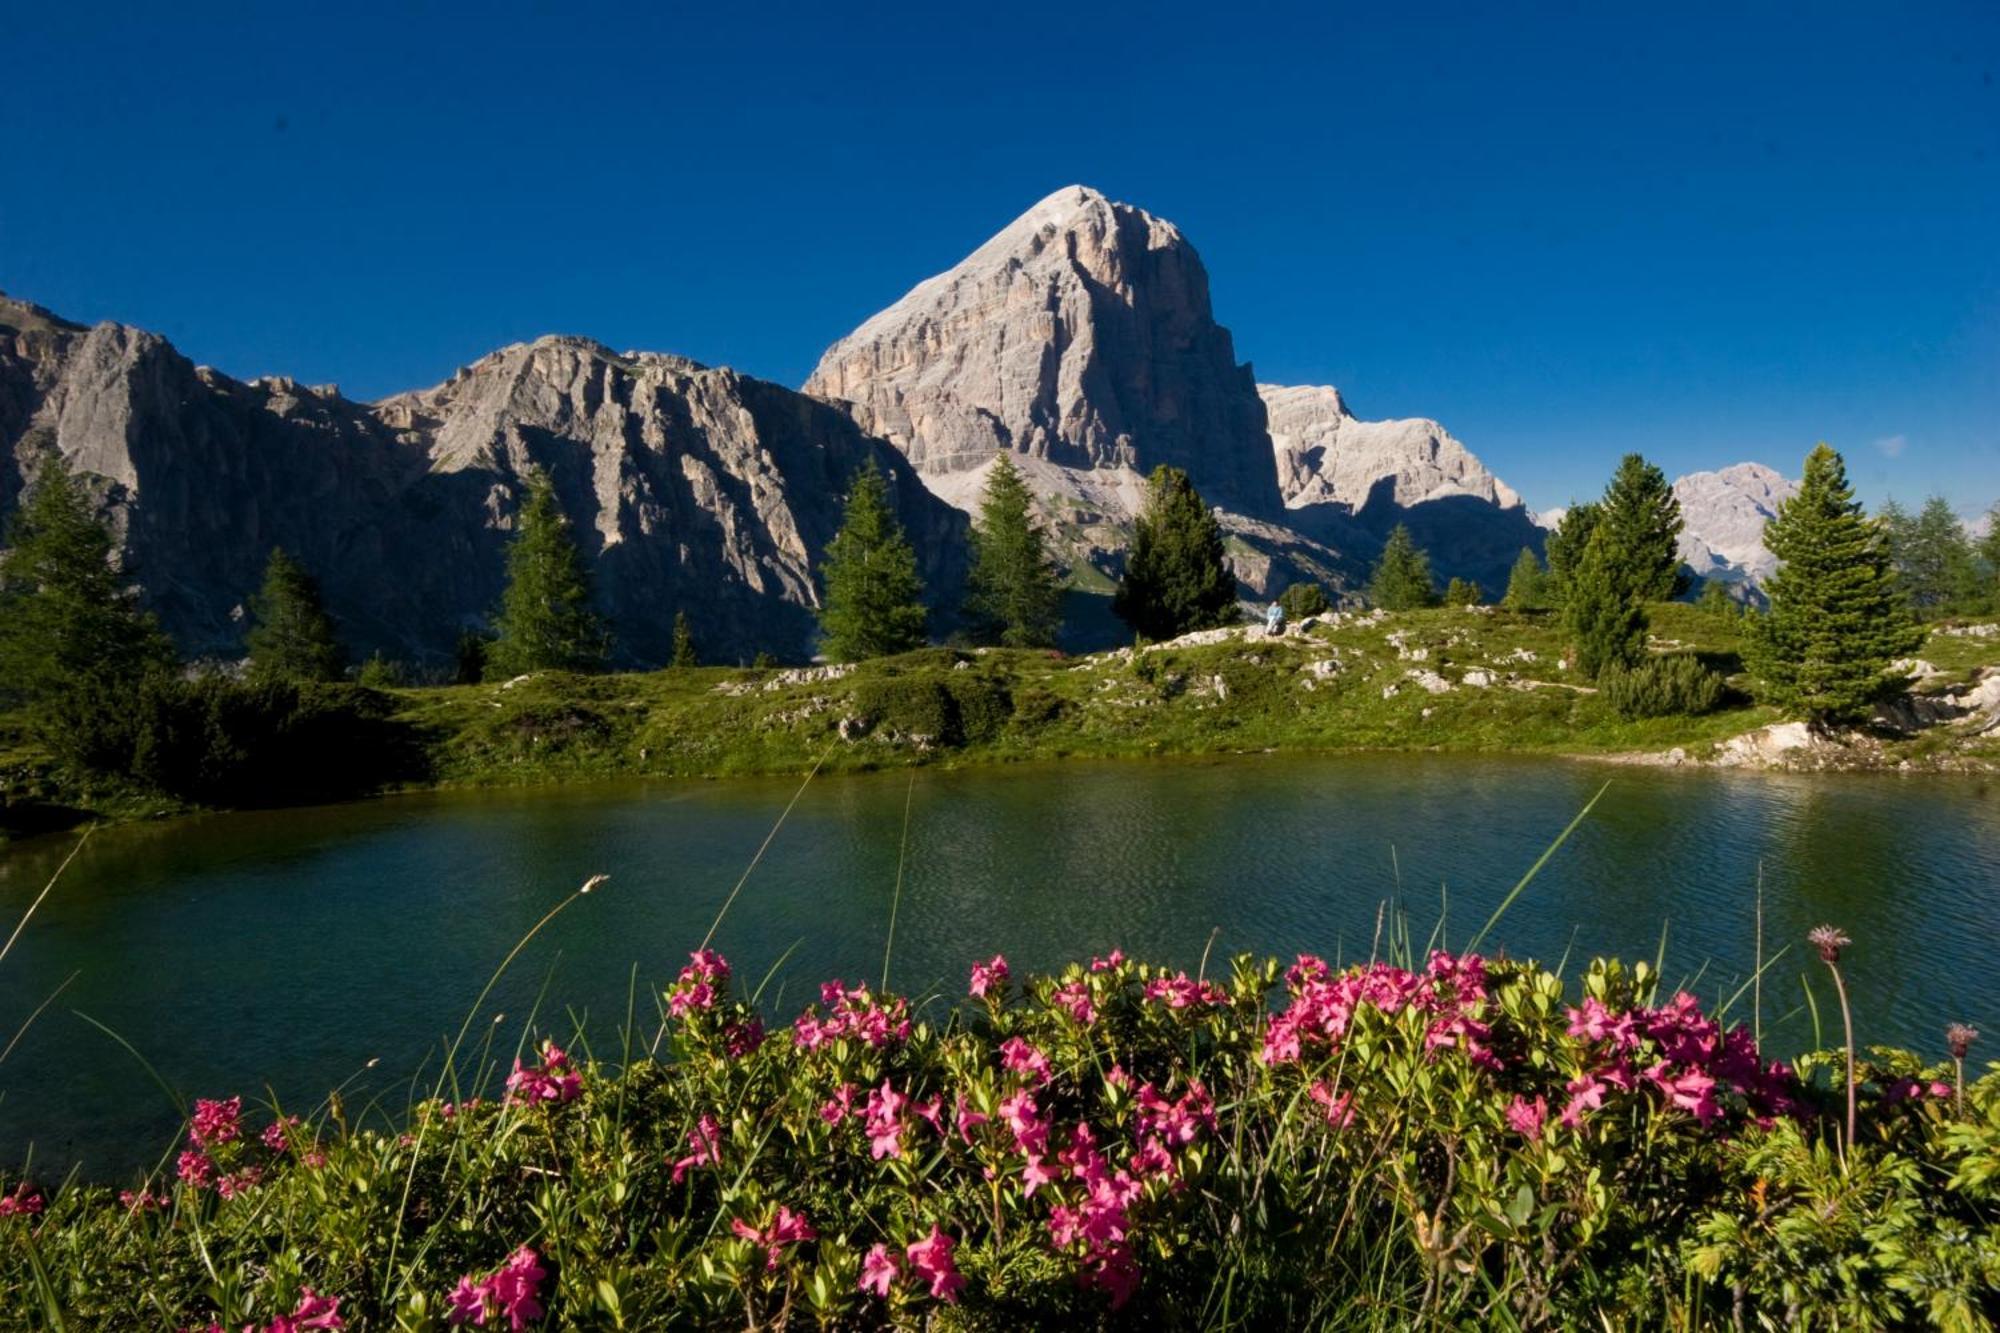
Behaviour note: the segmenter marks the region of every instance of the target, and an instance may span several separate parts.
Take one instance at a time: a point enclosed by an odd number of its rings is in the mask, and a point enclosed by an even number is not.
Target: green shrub
[[[919,674],[900,674],[863,680],[854,691],[854,705],[874,729],[886,729],[910,737],[924,737],[934,744],[950,746],[962,743],[957,703],[945,683],[946,673],[926,672]]]
[[[1054,723],[1064,715],[1067,707],[1065,699],[1043,686],[1031,685],[1013,692],[1014,719],[1017,724],[1029,727],[1037,727]]]
[[[950,696],[962,741],[972,743],[988,741],[997,736],[1014,714],[1013,700],[1005,681],[976,670],[953,670],[946,678],[946,689]]]
[[[1309,617],[1326,613],[1330,608],[1323,588],[1316,581],[1293,584],[1285,588],[1278,600],[1288,620],[1295,622]]]
[[[1629,720],[1676,715],[1691,716],[1709,713],[1720,705],[1726,689],[1724,678],[1690,653],[1644,659],[1634,667],[1608,666],[1599,674],[1599,686],[1605,700],[1620,717]]]

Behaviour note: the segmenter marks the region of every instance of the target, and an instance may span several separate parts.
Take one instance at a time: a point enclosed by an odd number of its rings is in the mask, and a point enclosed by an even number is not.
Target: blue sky
[[[825,345],[1061,184],[1084,182],[1180,223],[1208,263],[1217,312],[1263,380],[1337,383],[1360,414],[1437,416],[1540,508],[1596,492],[1620,452],[1640,449],[1674,473],[1756,457],[1788,470],[1821,437],[1843,449],[1867,496],[1943,494],[1970,513],[2000,496],[2000,6],[1940,0],[1909,6],[1370,5],[1005,5],[200,7],[9,6],[1,16],[0,287],[82,320],[116,318],[165,332],[191,357],[243,376],[278,371],[368,397],[434,382],[496,345],[556,330],[695,357],[797,385]]]

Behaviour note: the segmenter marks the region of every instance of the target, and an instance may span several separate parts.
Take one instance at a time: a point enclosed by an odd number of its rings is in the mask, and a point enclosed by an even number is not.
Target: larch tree
[[[1744,653],[1762,698],[1819,726],[1866,720],[1874,704],[1901,684],[1890,664],[1916,650],[1924,635],[1913,619],[1891,558],[1889,534],[1881,523],[1864,517],[1849,483],[1841,455],[1822,442],[1807,456],[1798,493],[1781,504],[1764,532],[1765,545],[1781,563],[1766,587],[1769,613],[1751,620]]]
[[[1167,640],[1192,631],[1226,625],[1239,619],[1236,580],[1227,567],[1222,533],[1213,513],[1181,469],[1163,465],[1152,472],[1146,506],[1136,522],[1132,549],[1112,609],[1137,633],[1151,640]]]
[[[914,551],[893,511],[886,479],[872,458],[856,475],[845,504],[842,527],[827,548],[822,567],[823,596],[820,617],[823,653],[833,661],[853,661],[910,651],[926,643],[927,613],[922,601],[923,587]]]
[[[528,494],[518,513],[516,530],[506,552],[507,583],[495,622],[496,636],[485,659],[487,675],[511,676],[538,670],[594,671],[602,668],[610,650],[610,636],[594,608],[588,571],[548,474],[539,469],[528,474]]]
[[[250,674],[256,678],[303,681],[334,681],[344,678],[347,660],[331,618],[325,610],[317,582],[284,548],[274,548],[267,562],[261,589],[250,601],[251,627],[246,639]]]
[[[1062,577],[1049,551],[1045,534],[1032,513],[1032,494],[1006,452],[998,455],[986,480],[979,516],[973,527],[971,559],[965,602],[966,620],[973,636],[978,642],[1021,648],[1054,646],[1061,625]]]

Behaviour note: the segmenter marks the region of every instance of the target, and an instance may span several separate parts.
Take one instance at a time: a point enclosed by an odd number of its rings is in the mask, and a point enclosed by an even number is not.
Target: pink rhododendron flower
[[[674,1162],[671,1181],[679,1185],[690,1169],[720,1162],[720,1147],[721,1125],[713,1115],[704,1113],[698,1120],[695,1128],[688,1133],[687,1140],[693,1150],[691,1154]]]
[[[217,1194],[224,1200],[232,1199],[248,1191],[262,1182],[262,1169],[255,1167],[244,1167],[235,1172],[221,1176],[216,1183]]]
[[[240,1136],[242,1100],[239,1095],[225,1100],[197,1099],[189,1131],[190,1140],[197,1148],[206,1148],[234,1141]]]
[[[545,1043],[540,1068],[525,1068],[519,1058],[515,1058],[513,1070],[506,1082],[507,1101],[511,1103],[553,1102],[560,1104],[575,1100],[581,1092],[581,1077],[571,1068],[567,1054],[552,1042]]]
[[[190,1150],[181,1152],[177,1160],[177,1176],[181,1182],[197,1189],[205,1188],[215,1180],[216,1168],[213,1159],[201,1152]]]
[[[1113,970],[1120,966],[1127,960],[1121,949],[1114,948],[1107,957],[1093,957],[1090,962],[1090,971],[1095,973]]]
[[[948,1303],[956,1303],[958,1291],[966,1284],[956,1269],[953,1255],[955,1241],[934,1224],[929,1236],[906,1247],[906,1258],[918,1279],[929,1282],[931,1295]]]
[[[997,954],[985,964],[975,963],[971,970],[969,993],[974,997],[983,999],[996,992],[1003,994],[1011,974],[1005,957]]]
[[[0,1217],[21,1216],[32,1216],[42,1213],[46,1202],[39,1193],[31,1193],[27,1181],[22,1181],[11,1195],[0,1196]]]
[[[846,1118],[854,1114],[854,1099],[857,1089],[850,1083],[843,1083],[836,1091],[833,1097],[823,1104],[819,1111],[820,1118],[829,1125],[836,1125]]]
[[[1002,1067],[1009,1072],[1027,1074],[1036,1085],[1047,1083],[1051,1075],[1051,1067],[1047,1057],[1030,1043],[1015,1035],[1001,1044],[1000,1051]]]
[[[1000,1118],[1014,1134],[1017,1146],[1024,1155],[1040,1155],[1045,1152],[1049,1131],[1049,1122],[1042,1116],[1032,1092],[1023,1088],[1001,1102],[998,1108]]]
[[[837,979],[821,985],[822,1002],[829,1010],[823,1019],[811,1006],[793,1024],[793,1042],[797,1049],[810,1051],[851,1036],[876,1049],[908,1041],[911,1029],[905,1000],[900,997],[878,1000],[865,985],[844,991],[842,982]]]
[[[264,1333],[303,1333],[307,1330],[341,1330],[346,1326],[339,1314],[340,1298],[317,1295],[311,1288],[303,1288],[298,1304],[289,1316],[281,1316],[265,1326]]]
[[[1308,1090],[1312,1100],[1322,1106],[1327,1124],[1343,1129],[1351,1126],[1355,1118],[1355,1113],[1352,1107],[1353,1094],[1351,1090],[1336,1096],[1328,1084],[1319,1081]]]
[[[274,1121],[263,1130],[260,1136],[261,1141],[266,1148],[276,1153],[284,1153],[288,1147],[289,1131],[299,1125],[300,1121],[298,1116],[290,1116]]]
[[[867,1252],[863,1260],[858,1288],[864,1292],[873,1291],[878,1297],[887,1298],[892,1285],[900,1275],[902,1267],[901,1257],[890,1250],[886,1244],[876,1242]]]
[[[909,1103],[908,1097],[895,1091],[886,1078],[880,1088],[870,1093],[864,1109],[864,1130],[869,1138],[872,1158],[879,1160],[885,1157],[900,1158],[903,1154],[902,1135],[906,1127],[902,1112]]]
[[[969,1145],[972,1141],[971,1131],[981,1124],[987,1123],[990,1117],[972,1107],[962,1092],[957,1098],[955,1113],[955,1125],[960,1138]]]
[[[494,1273],[476,1283],[470,1276],[463,1277],[448,1297],[447,1325],[498,1326],[503,1318],[510,1333],[521,1333],[546,1313],[540,1299],[540,1286],[548,1274],[537,1252],[523,1245]]]
[[[1067,1012],[1074,1021],[1087,1026],[1095,1021],[1096,1009],[1088,984],[1080,979],[1056,988],[1051,997],[1052,1003]]]
[[[1143,993],[1148,1001],[1164,1001],[1170,1008],[1178,1010],[1197,1005],[1221,1006],[1228,1002],[1228,993],[1215,983],[1195,981],[1183,971],[1172,977],[1158,977],[1148,982]]]
[[[1028,1156],[1022,1173],[1023,1197],[1032,1198],[1037,1188],[1043,1185],[1060,1183],[1062,1172],[1059,1167],[1048,1165],[1040,1156]]]
[[[756,1051],[765,1039],[765,1031],[762,1019],[754,1016],[744,1021],[731,1021],[725,1025],[723,1035],[725,1052],[731,1058],[742,1058]]]
[[[763,1229],[753,1227],[739,1219],[732,1220],[732,1233],[764,1248],[766,1255],[766,1269],[775,1269],[780,1265],[780,1247],[816,1238],[817,1234],[802,1213],[795,1212],[785,1205],[779,1205],[770,1223]]]
[[[1526,1138],[1532,1140],[1539,1140],[1547,1114],[1547,1102],[1545,1096],[1537,1096],[1531,1103],[1517,1094],[1505,1111],[1505,1115],[1508,1125]]]

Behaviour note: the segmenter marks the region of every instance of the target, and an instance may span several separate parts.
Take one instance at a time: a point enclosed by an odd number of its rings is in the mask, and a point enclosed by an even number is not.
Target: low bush
[[[1629,720],[1667,716],[1699,716],[1719,707],[1727,690],[1724,678],[1694,655],[1683,653],[1649,658],[1632,667],[1607,666],[1597,679],[1603,698],[1620,717]]]
[[[251,1121],[239,1097],[196,1102],[174,1169],[128,1188],[0,1180],[0,1309],[73,1329],[224,1325],[229,1329],[510,1327],[1380,1327],[1986,1327],[2000,1312],[2000,1072],[1957,1091],[1949,1071],[1894,1052],[1861,1067],[1861,1134],[1840,1146],[1819,1061],[1790,1070],[1681,994],[1661,1000],[1648,967],[1593,964],[1571,1002],[1561,978],[1532,964],[1437,953],[1414,967],[1239,960],[1221,982],[1111,956],[1013,985],[1004,958],[973,967],[970,1005],[919,1013],[901,998],[832,980],[788,1027],[768,1032],[718,956],[702,951],[664,996],[669,1055],[615,1070],[545,1044],[497,1087],[418,1101],[393,1124],[340,1106]]]
[[[1015,712],[1006,681],[969,666],[944,670],[922,669],[860,680],[853,695],[854,707],[876,727],[910,738],[922,737],[933,745],[952,747],[991,740],[1004,728]]]

